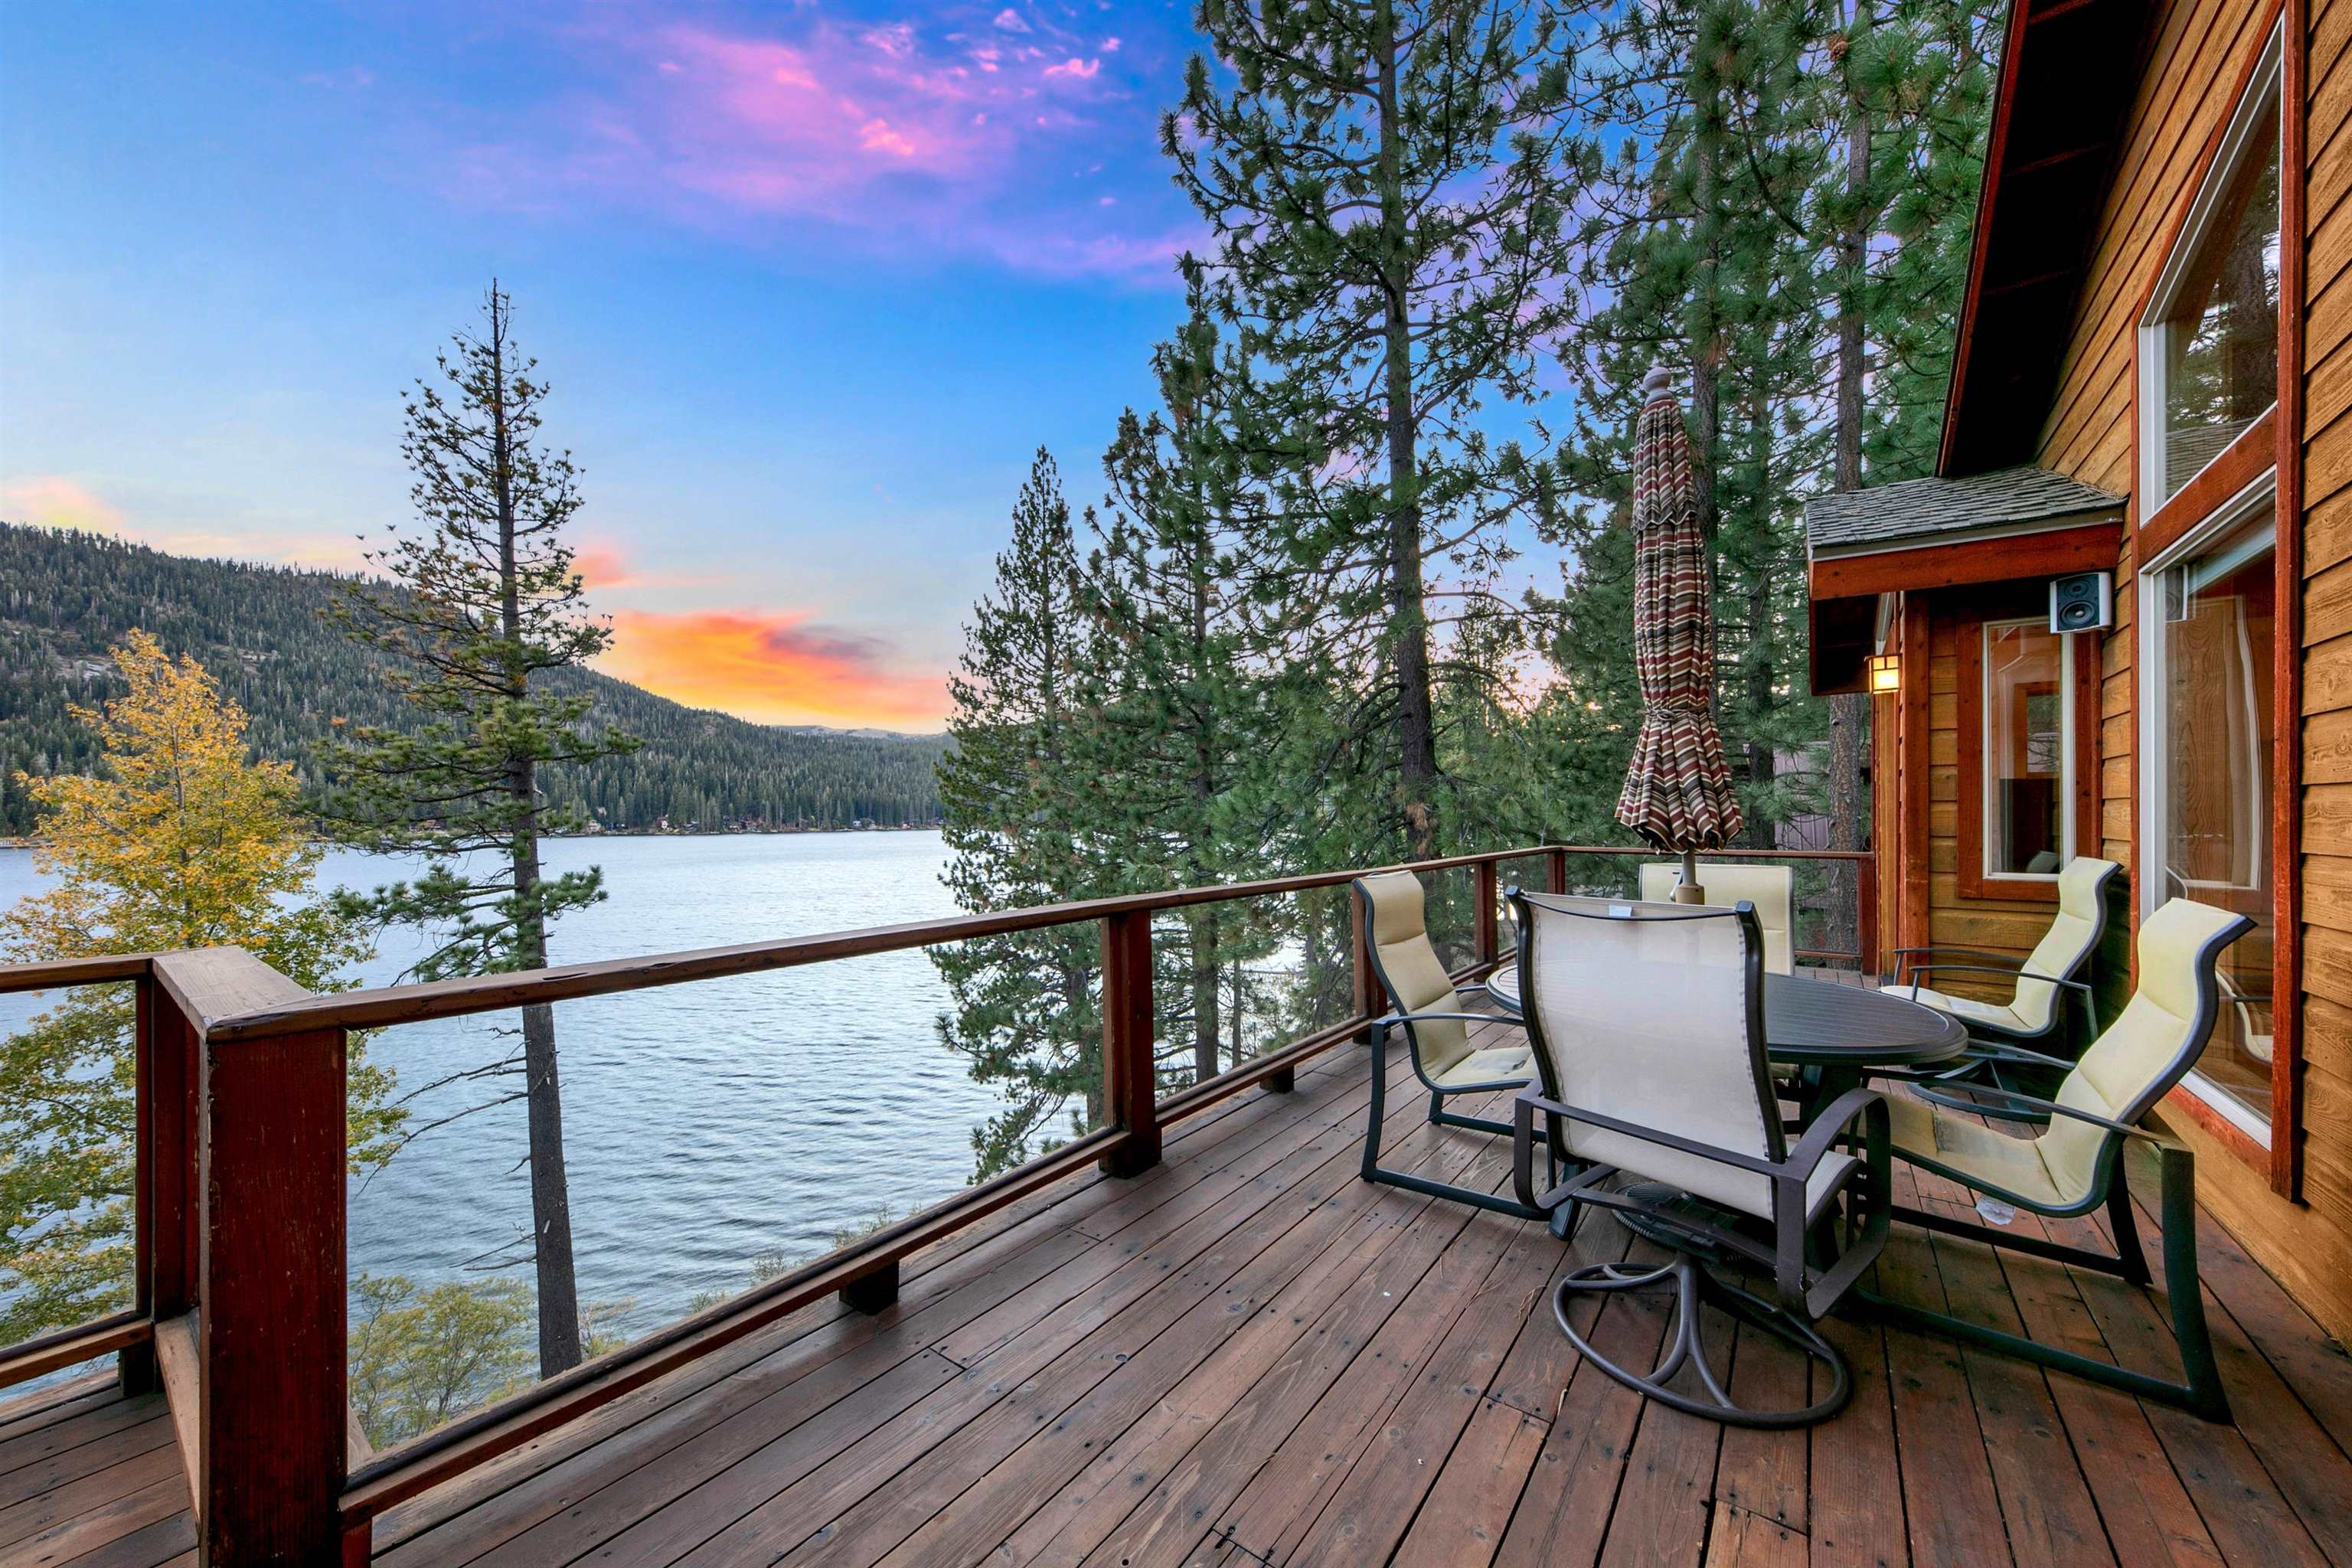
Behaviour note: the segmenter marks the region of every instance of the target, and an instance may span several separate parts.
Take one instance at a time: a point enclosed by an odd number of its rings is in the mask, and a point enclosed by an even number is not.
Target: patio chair
[[[1886,1100],[1874,1089],[1851,1089],[1790,1144],[1768,1076],[1762,1010],[1762,931],[1748,903],[1725,908],[1530,896],[1515,891],[1522,992],[1539,1079],[1515,1100],[1513,1167],[1520,1202],[1552,1215],[1555,1233],[1571,1235],[1582,1205],[1615,1210],[1633,1231],[1670,1250],[1667,1261],[1589,1264],[1564,1276],[1552,1299],[1557,1323],[1580,1353],[1615,1380],[1676,1409],[1734,1425],[1785,1428],[1823,1420],[1842,1408],[1853,1391],[1848,1363],[1813,1322],[1838,1304],[1880,1252],[1889,1229],[1889,1119]],[[1793,1409],[1749,1408],[1732,1400],[1704,1341],[1709,1308],[1790,1344],[1825,1370],[1813,1402]],[[1646,1373],[1615,1363],[1578,1329],[1570,1303],[1580,1294],[1670,1290],[1675,1310],[1664,1353]],[[1536,1191],[1536,1120],[1541,1116],[1551,1162],[1582,1169],[1544,1192]],[[1744,1261],[1769,1273],[1769,1300],[1725,1279],[1709,1266]],[[1704,1396],[1671,1385],[1687,1368]],[[1859,1133],[1861,1159],[1832,1146]],[[1619,1176],[1641,1177],[1643,1185],[1611,1186]]]
[[[2057,879],[2058,910],[2038,943],[2025,959],[1972,949],[1918,947],[1895,949],[1897,984],[1881,987],[1958,1017],[1969,1031],[1972,1044],[1958,1062],[1936,1075],[1956,1085],[1984,1083],[2012,1091],[2020,1085],[2003,1070],[2047,1067],[2053,1058],[2027,1047],[2057,1037],[2063,1027],[2062,991],[2080,996],[2089,1035],[2098,1034],[2099,1023],[2094,993],[2085,977],[2105,930],[2109,885],[2122,868],[2112,861],[2079,856],[2067,863]],[[1924,984],[1931,974],[1994,974],[2013,982],[2011,1000],[1996,1003],[1956,995]],[[1936,1103],[1977,1109],[1932,1087],[1922,1093]],[[2014,1114],[2003,1119],[2030,1121],[2041,1118]]]
[[[1391,1032],[1402,1030],[1414,1074],[1430,1093],[1427,1121],[1434,1124],[1507,1135],[1509,1122],[1449,1111],[1444,1107],[1450,1098],[1517,1089],[1533,1078],[1532,1051],[1525,1042],[1474,1049],[1468,1033],[1470,1024],[1514,1025],[1508,1016],[1468,1012],[1428,936],[1423,888],[1412,872],[1399,871],[1356,878],[1350,885],[1360,906],[1373,973],[1388,997],[1391,1012],[1371,1023],[1372,1070],[1370,1120],[1362,1160],[1362,1178],[1525,1217],[1542,1216],[1497,1194],[1383,1168],[1378,1159],[1384,1121],[1387,1055]]]
[[[1765,969],[1770,973],[1793,973],[1792,911],[1793,908],[1793,872],[1790,867],[1708,863],[1699,868],[1700,882],[1709,906],[1728,907],[1743,900],[1753,905],[1763,934]],[[1640,891],[1643,900],[1661,903],[1673,902],[1673,891],[1681,879],[1679,863],[1644,863],[1640,868]]]
[[[1896,1216],[1923,1226],[2147,1286],[2151,1276],[2138,1240],[2124,1158],[2127,1142],[2152,1143],[2158,1162],[2165,1283],[2170,1321],[2185,1377],[2177,1384],[1937,1312],[1870,1298],[1875,1307],[1902,1321],[2225,1421],[2230,1418],[2201,1305],[2195,1244],[2196,1204],[2193,1159],[2189,1150],[2142,1128],[2139,1121],[2195,1063],[2211,1034],[2223,1000],[2217,971],[2221,952],[2253,927],[2248,917],[2175,898],[2142,923],[2137,939],[2138,988],[2121,1014],[2074,1064],[2042,1057],[2044,1065],[2067,1069],[2054,1098],[2043,1100],[1988,1085],[1962,1085],[1962,1092],[1989,1108],[2028,1109],[2049,1118],[2048,1128],[2033,1139],[2011,1135],[1964,1114],[1909,1099],[1891,1101],[1895,1156],[1996,1201],[2048,1218],[2081,1217],[2105,1206],[2116,1245],[2113,1256],[1904,1207]],[[1889,1071],[1879,1076],[1939,1083],[1927,1075]]]

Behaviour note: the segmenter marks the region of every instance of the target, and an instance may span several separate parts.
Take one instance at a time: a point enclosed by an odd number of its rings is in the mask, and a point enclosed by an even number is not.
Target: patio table
[[[1801,1120],[1809,1122],[1815,1111],[1849,1089],[1864,1084],[1874,1068],[1932,1066],[1959,1057],[1968,1043],[1967,1030],[1955,1016],[1875,989],[1767,973],[1762,998],[1768,1057],[1799,1070]],[[1495,969],[1485,984],[1496,1003],[1515,1016],[1522,1010],[1516,963]]]

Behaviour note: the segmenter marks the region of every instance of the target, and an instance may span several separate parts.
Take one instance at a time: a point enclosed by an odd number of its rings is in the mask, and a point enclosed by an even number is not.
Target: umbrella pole
[[[1702,905],[1705,900],[1705,889],[1697,881],[1696,852],[1688,849],[1683,852],[1680,881],[1674,892],[1674,902]]]

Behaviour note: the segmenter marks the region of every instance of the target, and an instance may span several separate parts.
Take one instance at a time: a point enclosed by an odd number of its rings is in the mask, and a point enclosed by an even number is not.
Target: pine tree
[[[1101,777],[1089,770],[1082,690],[1099,653],[1087,616],[1081,567],[1055,463],[1041,447],[1013,510],[1012,542],[997,558],[994,585],[965,629],[965,648],[950,683],[951,749],[939,768],[946,846],[951,857],[944,879],[961,909],[984,912],[1055,902],[1111,890],[1115,850],[1094,833]],[[978,1178],[996,1173],[1102,1122],[1098,933],[1083,924],[967,942],[930,951],[956,1008],[938,1022],[943,1043],[966,1057],[974,1079],[1003,1086],[1012,1107],[972,1133]]]
[[[1086,574],[1087,607],[1097,626],[1102,657],[1087,676],[1098,807],[1120,849],[1120,880],[1137,889],[1203,885],[1270,874],[1268,811],[1251,784],[1268,726],[1265,640],[1255,604],[1255,586],[1274,566],[1259,521],[1264,498],[1229,433],[1224,406],[1248,380],[1197,298],[1185,328],[1154,353],[1162,409],[1142,417],[1128,410],[1103,464],[1112,489],[1106,517],[1088,516],[1097,542]],[[1278,943],[1266,910],[1213,903],[1184,910],[1181,928],[1154,943],[1160,973],[1159,1016],[1171,1037],[1190,1034],[1191,1075],[1176,1074],[1171,1087],[1213,1076],[1244,1049],[1240,1016],[1227,1027],[1228,991],[1237,1014],[1249,988],[1233,978],[1244,960],[1266,956]]]
[[[1490,442],[1482,405],[1535,399],[1536,349],[1565,319],[1551,290],[1572,184],[1561,160],[1568,82],[1559,34],[1548,12],[1531,4],[1478,5],[1464,0],[1357,0],[1305,7],[1267,0],[1201,0],[1195,18],[1216,58],[1191,61],[1182,104],[1165,118],[1162,139],[1184,188],[1215,230],[1214,256],[1184,263],[1221,318],[1240,324],[1239,353],[1265,369],[1245,428],[1262,429],[1262,462],[1279,485],[1266,520],[1295,578],[1287,602],[1308,611],[1326,668],[1364,672],[1334,731],[1349,743],[1384,734],[1385,756],[1359,759],[1351,781],[1387,798],[1344,814],[1359,858],[1433,854],[1442,809],[1432,573],[1448,562],[1475,592],[1503,552],[1496,524],[1543,486],[1517,444]]]
[[[171,659],[152,637],[134,629],[112,653],[125,693],[99,710],[75,706],[99,761],[92,774],[17,777],[40,818],[33,839],[37,868],[55,884],[0,915],[0,956],[17,963],[219,946],[240,946],[310,991],[339,991],[371,951],[363,932],[311,891],[321,850],[301,812],[291,764],[251,756],[245,715],[194,658]],[[129,1301],[135,1159],[135,1061],[130,986],[80,986],[0,1046],[0,1342],[79,1323]],[[349,1159],[355,1173],[390,1158],[405,1112],[391,1102],[392,1075],[367,1063],[363,1040],[353,1039],[348,1061]]]
[[[331,751],[333,824],[346,840],[372,851],[425,856],[424,874],[348,900],[351,915],[426,929],[436,944],[413,969],[418,979],[544,967],[550,923],[604,897],[598,868],[546,876],[540,862],[542,836],[578,828],[582,815],[547,805],[542,771],[634,750],[631,736],[588,722],[589,697],[549,691],[549,677],[583,666],[608,644],[610,626],[590,616],[563,530],[583,504],[569,453],[546,449],[539,433],[548,388],[511,341],[512,304],[494,282],[485,300],[480,334],[459,333],[437,361],[442,385],[423,380],[406,402],[404,446],[419,525],[369,555],[396,586],[353,583],[334,613],[350,637],[387,658],[389,677],[415,716],[411,728],[361,726]],[[520,1055],[482,1071],[521,1076],[523,1087],[489,1102],[526,1101],[542,1377],[578,1364],[583,1352],[562,1141],[561,1092],[552,1007],[522,1008]]]

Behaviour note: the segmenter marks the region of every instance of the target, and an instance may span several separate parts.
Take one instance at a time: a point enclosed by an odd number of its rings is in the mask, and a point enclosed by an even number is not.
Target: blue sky
[[[934,728],[945,707],[940,685],[1034,447],[1051,446],[1082,503],[1121,405],[1149,399],[1148,350],[1181,315],[1168,258],[1200,234],[1157,149],[1157,123],[1192,45],[1181,7],[1126,0],[898,9],[829,1],[789,5],[16,6],[0,10],[0,517],[100,528],[184,552],[351,566],[358,533],[405,517],[397,395],[496,274],[519,300],[521,337],[557,388],[550,428],[583,462],[590,503],[579,529],[598,604],[620,623],[614,669],[671,694],[767,720]]]

